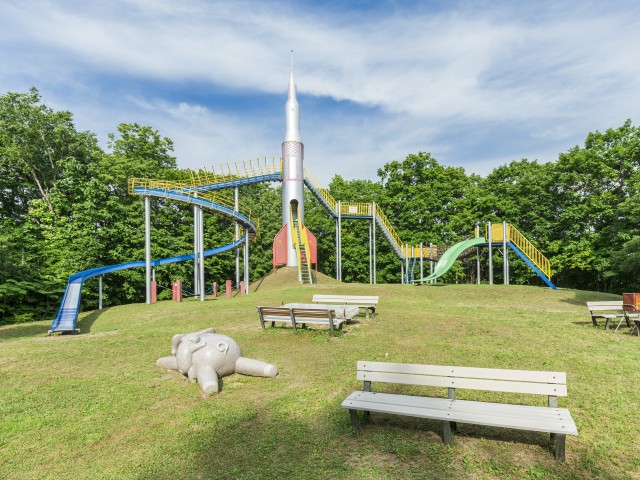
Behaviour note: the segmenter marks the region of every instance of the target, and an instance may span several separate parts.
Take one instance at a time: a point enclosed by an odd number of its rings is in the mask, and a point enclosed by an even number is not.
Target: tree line
[[[524,158],[498,167],[485,177],[466,173],[463,168],[442,165],[427,152],[410,153],[403,161],[390,161],[377,171],[378,180],[346,180],[336,174],[327,188],[336,200],[378,203],[405,243],[448,246],[473,235],[474,225],[507,221],[524,233],[552,262],[553,280],[557,286],[619,293],[640,289],[637,271],[640,260],[640,129],[627,120],[621,127],[588,134],[584,143],[560,154],[556,162],[542,163]],[[54,318],[70,274],[86,269],[144,259],[144,212],[142,198],[128,194],[128,178],[190,179],[190,171],[178,168],[171,141],[149,126],[121,124],[109,135],[106,149],[101,148],[94,133],[76,130],[72,113],[47,108],[35,87],[24,93],[9,92],[0,97],[0,323],[15,323]],[[240,188],[241,202],[259,222],[260,234],[251,246],[251,281],[271,271],[271,244],[280,226],[280,186],[260,184]],[[193,251],[193,209],[175,202],[152,199],[152,258],[164,258]],[[369,282],[368,221],[344,220],[342,238],[342,274],[344,282]],[[318,239],[319,272],[335,276],[335,222],[307,191],[305,223]],[[144,301],[144,269],[130,269],[110,274],[105,280],[104,305]],[[400,262],[378,234],[377,251],[377,280],[381,283],[400,282]],[[205,215],[205,248],[228,244],[234,237],[235,227],[221,216]],[[188,287],[193,279],[192,263],[186,262],[158,267],[159,299],[170,298],[170,281],[181,278]],[[205,271],[209,282],[235,278],[235,252],[229,252],[206,260]],[[475,259],[459,261],[443,280],[451,282],[471,282],[475,273]],[[541,280],[516,257],[511,264],[511,283],[539,285]],[[87,280],[82,297],[85,308],[95,308],[97,301],[97,279]],[[500,254],[496,252],[496,281],[500,281]]]

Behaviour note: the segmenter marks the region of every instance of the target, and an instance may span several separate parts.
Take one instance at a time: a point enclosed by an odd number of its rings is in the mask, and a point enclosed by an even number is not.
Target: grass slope
[[[254,479],[291,478],[312,479],[463,478],[640,478],[639,442],[640,397],[639,338],[592,327],[584,301],[611,298],[597,293],[518,286],[461,285],[457,286],[343,285],[326,278],[313,287],[292,284],[286,272],[267,277],[250,296],[142,305],[129,305],[81,314],[82,335],[46,337],[49,322],[0,327],[0,479],[200,479],[213,478]],[[362,387],[355,379],[355,363],[359,359],[484,367],[567,371],[569,396],[559,402],[570,409],[578,426],[579,437],[567,437],[567,464],[555,463],[544,434],[462,425],[454,446],[445,446],[440,439],[441,424],[426,420],[373,414],[360,437],[352,433],[348,414],[339,404],[351,391]],[[277,364],[280,374],[276,379],[231,376],[224,379],[222,393],[205,399],[197,388],[177,374],[155,368],[156,358],[169,354],[171,336],[212,326],[237,340],[246,356]],[[331,339],[325,329],[309,329],[295,334],[289,328],[260,329],[254,306],[310,300],[312,293],[379,294],[379,315],[346,326],[343,334]],[[544,406],[546,398],[505,397],[477,392],[460,393],[462,397],[532,401]]]

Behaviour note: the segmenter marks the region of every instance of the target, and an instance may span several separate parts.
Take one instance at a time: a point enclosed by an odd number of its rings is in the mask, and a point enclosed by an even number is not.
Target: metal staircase
[[[294,244],[296,251],[298,263],[298,278],[300,283],[305,284],[312,284],[313,282],[311,267],[309,260],[309,244],[306,229],[300,220],[300,213],[297,204],[292,202],[290,209],[290,220],[292,240],[295,240]]]
[[[510,224],[506,225],[507,244],[519,254],[527,258],[522,258],[529,261],[534,269],[539,271],[547,280],[551,281],[551,268],[550,261],[515,227]],[[491,238],[493,243],[503,242],[504,234],[502,224],[493,224],[491,227]],[[484,238],[488,238],[488,227]]]

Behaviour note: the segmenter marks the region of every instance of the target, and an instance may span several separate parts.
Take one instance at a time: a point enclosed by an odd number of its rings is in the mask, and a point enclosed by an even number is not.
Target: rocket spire
[[[298,142],[302,142],[300,133],[299,116],[299,107],[297,99],[297,90],[293,74],[293,50],[291,50],[291,65],[290,78],[288,88],[288,98],[285,107],[285,131],[284,142],[293,141]]]

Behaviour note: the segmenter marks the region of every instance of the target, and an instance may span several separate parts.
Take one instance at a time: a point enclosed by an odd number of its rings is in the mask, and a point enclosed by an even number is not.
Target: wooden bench
[[[601,318],[605,320],[605,330],[609,328],[611,320],[619,319],[617,330],[621,324],[622,320],[626,320],[627,326],[631,327],[630,320],[630,316],[638,316],[634,305],[623,304],[623,301],[591,301],[586,303],[589,310],[593,325],[597,327],[597,319]]]
[[[567,395],[565,372],[546,372],[424,365],[359,361],[357,365],[357,379],[364,381],[363,391],[355,391],[342,402],[342,407],[349,410],[353,428],[359,432],[358,411],[363,411],[367,417],[370,412],[388,413],[443,421],[443,438],[445,443],[452,444],[452,431],[457,430],[457,423],[465,423],[549,433],[555,442],[556,460],[565,461],[565,435],[577,435],[577,428],[568,410],[564,408],[558,408],[558,397]],[[456,399],[456,389],[462,389],[544,395],[548,396],[548,406],[533,406],[483,402]],[[371,382],[379,382],[448,388],[448,398],[371,392]]]
[[[341,329],[346,319],[336,317],[335,311],[324,309],[296,308],[279,307],[257,306],[258,314],[262,328],[265,329],[265,322],[271,322],[271,327],[275,326],[275,322],[280,322],[292,325],[294,332],[299,325],[306,326],[306,324],[328,325],[332,336],[335,336],[335,328]]]
[[[378,303],[378,296],[366,296],[344,295],[327,295],[315,294],[312,299],[313,304],[314,303],[345,304],[346,305],[355,305],[365,309],[366,318],[369,318],[369,310],[372,314],[372,317],[375,316],[376,307]]]

